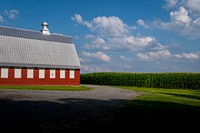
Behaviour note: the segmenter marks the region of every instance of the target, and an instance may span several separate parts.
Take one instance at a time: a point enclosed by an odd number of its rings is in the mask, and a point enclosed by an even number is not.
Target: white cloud
[[[91,38],[90,36],[91,41],[90,44],[87,43],[83,45],[83,48],[88,49],[98,49],[109,50],[109,48],[106,43],[104,39],[100,37],[95,38]]]
[[[89,34],[84,37],[88,40],[83,46],[84,49],[96,49],[114,51],[135,51],[142,50],[148,47],[148,48],[155,49],[159,47],[161,49],[162,45],[158,43],[156,39],[152,37],[146,36],[148,37],[136,37],[130,34],[131,26],[130,26],[126,24],[119,18],[115,16],[108,17],[102,16],[104,17],[99,17],[93,18],[91,22],[86,21],[82,19],[81,15],[77,14],[74,15],[76,16],[72,17],[73,22],[74,21],[89,28],[93,34],[94,35]],[[145,26],[145,22],[141,20],[137,22],[141,24],[141,25]],[[85,23],[88,23],[93,26],[88,27]]]
[[[159,59],[162,58],[166,59],[172,56],[171,52],[169,50],[165,49],[165,50],[156,51],[154,52],[140,53],[137,54],[137,58],[140,60],[145,61],[154,61]]]
[[[127,36],[123,36],[121,37],[113,37],[107,38],[107,40],[108,41],[104,42],[108,48],[107,50],[122,51],[137,51],[142,50],[148,47],[153,47],[157,46],[157,42],[155,38],[151,37],[143,37]]]
[[[81,70],[89,72],[109,72],[110,70],[104,67],[101,67],[93,65],[83,65],[81,68]]]
[[[89,72],[109,71],[108,67],[112,70],[128,70],[135,71],[135,69],[139,68],[143,65],[144,69],[149,68],[148,65],[144,67],[144,64],[147,62],[152,65],[152,68],[155,67],[156,63],[160,63],[161,68],[165,67],[170,69],[173,65],[182,66],[186,62],[190,60],[197,64],[200,58],[200,52],[185,53],[177,54],[175,53],[180,50],[176,50],[168,45],[164,45],[160,43],[157,39],[151,36],[133,35],[131,31],[131,27],[124,22],[118,17],[114,16],[109,17],[105,17],[105,16],[93,18],[89,21],[85,21],[80,14],[75,14],[71,19],[77,23],[88,28],[91,32],[84,37],[85,40],[81,47],[85,50],[81,54],[80,62],[84,63],[82,65],[82,70]],[[168,0],[168,8],[170,8],[170,15],[169,13],[170,20],[168,21],[157,20],[153,22],[154,26],[159,28],[165,30],[175,31],[182,35],[195,39],[200,38],[200,17],[195,17],[191,14],[193,13],[186,4],[186,1],[183,5],[183,0],[177,0],[173,2],[172,0]],[[139,19],[137,22],[139,26],[148,28],[153,26],[148,23],[142,19]],[[124,51],[126,54],[122,55]],[[152,69],[156,71],[158,70]]]
[[[173,56],[180,59],[183,58],[192,60],[196,60],[200,59],[200,52],[195,52],[197,53],[187,53],[189,54],[185,53],[180,54],[176,54]]]
[[[72,17],[71,18],[72,20],[79,24],[87,26],[88,28],[92,28],[93,27],[92,24],[86,21],[83,21],[82,16],[80,14],[76,14]]]
[[[91,58],[98,59],[104,62],[109,62],[110,61],[110,57],[102,52],[98,52],[92,53],[83,51],[82,54],[83,57],[87,58]]]
[[[122,55],[120,55],[120,59],[121,59],[128,62],[134,61],[130,58]]]
[[[138,53],[137,56],[138,60],[143,61],[153,61],[153,59],[146,54],[140,53]]]
[[[166,4],[165,2],[164,8],[173,8],[177,6],[179,2],[179,0],[165,0]]]
[[[130,29],[135,29],[135,27],[133,26],[129,26],[126,24],[119,18],[115,16],[107,17],[104,16],[100,17],[93,18],[93,20],[89,22],[90,21],[85,21],[83,20],[81,15],[80,14],[76,14],[72,17],[71,18],[72,20],[79,24],[87,26],[91,31],[94,31],[103,36],[121,36],[125,34],[127,34]]]
[[[90,39],[88,40],[93,39],[95,38],[95,36],[91,34],[87,34],[86,36],[85,34],[85,39]]]
[[[193,23],[194,26],[200,26],[200,18],[198,18],[194,20]]]
[[[198,15],[200,15],[200,10],[199,6],[200,4],[200,0],[186,0],[186,8],[187,6],[189,10],[196,15],[200,16]]]
[[[140,19],[138,20],[137,21],[138,25],[142,27],[147,29],[148,27],[148,25],[143,21],[145,20]]]
[[[119,18],[115,16],[107,17],[103,17],[105,16],[101,17],[94,18],[92,22],[93,22],[94,26],[94,27],[91,29],[96,31],[103,35],[108,36],[121,36],[127,33],[128,31],[128,26]]]
[[[189,25],[192,20],[189,16],[188,14],[189,14],[187,10],[183,7],[181,6],[178,11],[172,12],[171,11],[170,16],[172,20],[172,21],[178,24],[180,23],[184,23],[188,25]]]
[[[169,50],[166,49],[164,50],[153,52],[149,52],[148,55],[153,58],[160,58],[161,57],[166,59],[170,57],[172,55]]]
[[[180,7],[179,7],[178,11],[172,11],[170,14],[170,18],[171,18],[169,22],[164,22],[160,20],[155,20],[153,23],[153,25],[157,28],[159,28],[163,30],[168,30],[175,31],[180,34],[184,36],[186,36],[192,39],[196,39],[200,38],[200,17],[195,18],[191,17],[191,15],[188,11],[187,9],[182,6]]]
[[[4,20],[3,16],[0,15],[0,21],[1,23],[5,21]]]
[[[20,12],[17,10],[4,10],[5,14],[11,19],[15,19],[19,16]]]
[[[83,22],[82,16],[80,14],[76,14],[72,17],[70,18],[77,23],[82,24]]]

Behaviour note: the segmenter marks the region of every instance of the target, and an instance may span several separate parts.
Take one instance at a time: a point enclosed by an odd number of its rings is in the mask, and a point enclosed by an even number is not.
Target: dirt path
[[[80,122],[84,122],[100,116],[107,113],[111,113],[118,110],[123,107],[129,100],[141,94],[137,92],[116,88],[105,86],[87,85],[83,85],[88,87],[95,88],[88,91],[51,91],[19,90],[0,90],[0,131],[3,131],[7,133],[12,131],[19,132],[36,132],[40,131],[45,132],[49,132],[53,130],[62,131],[62,130],[67,131],[76,130],[80,131],[85,129],[79,125]]]

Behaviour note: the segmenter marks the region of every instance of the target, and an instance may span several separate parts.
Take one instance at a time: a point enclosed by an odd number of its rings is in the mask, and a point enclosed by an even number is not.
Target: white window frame
[[[41,79],[45,78],[45,69],[39,69],[39,78]]]
[[[1,68],[1,78],[8,78],[8,68]]]
[[[75,77],[75,71],[74,70],[70,70],[69,74],[70,72],[69,77],[70,79],[74,79]]]
[[[56,70],[54,69],[50,69],[50,78],[56,78]]]
[[[21,78],[22,74],[22,72],[20,68],[15,68],[14,71],[14,78]]]
[[[60,70],[60,78],[63,79],[65,78],[65,70]]]
[[[32,69],[27,69],[27,78],[34,78],[34,70]]]

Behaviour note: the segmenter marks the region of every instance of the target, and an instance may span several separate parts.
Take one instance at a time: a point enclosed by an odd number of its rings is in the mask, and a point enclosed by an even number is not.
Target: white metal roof
[[[33,38],[13,36],[2,34],[1,35],[2,31],[0,33],[0,66],[27,67],[32,67],[53,68],[74,68],[72,69],[80,68],[80,63],[76,50],[75,45],[69,42],[64,44],[63,39],[59,42],[60,41],[46,40],[47,39],[42,40],[41,38],[37,40],[37,38]]]

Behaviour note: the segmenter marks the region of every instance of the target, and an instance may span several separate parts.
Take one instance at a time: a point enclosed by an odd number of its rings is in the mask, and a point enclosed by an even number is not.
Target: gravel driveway
[[[85,129],[78,124],[81,122],[85,122],[93,118],[100,117],[104,114],[111,113],[116,111],[123,107],[130,100],[137,96],[141,95],[141,93],[122,89],[105,86],[87,85],[83,85],[88,87],[95,88],[88,91],[51,91],[41,90],[37,91],[33,90],[0,90],[0,131],[4,131],[5,133],[14,131],[17,132],[41,132],[62,131],[62,130],[67,131],[72,131],[76,130],[80,131]]]

